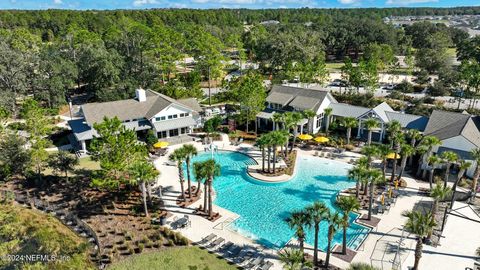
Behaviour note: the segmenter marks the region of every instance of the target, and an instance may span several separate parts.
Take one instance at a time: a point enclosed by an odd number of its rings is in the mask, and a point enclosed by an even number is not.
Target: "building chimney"
[[[136,89],[136,99],[140,102],[145,102],[146,100],[146,93],[144,89],[140,88],[138,89]]]

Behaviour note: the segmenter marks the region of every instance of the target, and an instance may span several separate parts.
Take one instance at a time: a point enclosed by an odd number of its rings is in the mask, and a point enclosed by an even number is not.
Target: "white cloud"
[[[353,5],[360,4],[360,0],[338,0],[339,3],[346,5]],[[389,1],[391,0],[387,0]]]
[[[138,6],[154,4],[158,4],[159,2],[156,0],[135,0],[133,3],[134,6]]]
[[[387,0],[386,3],[388,5],[395,5],[404,6],[412,4],[425,3],[429,3],[438,2],[438,0]]]
[[[57,5],[59,5],[63,4],[62,0],[53,0],[53,3]]]

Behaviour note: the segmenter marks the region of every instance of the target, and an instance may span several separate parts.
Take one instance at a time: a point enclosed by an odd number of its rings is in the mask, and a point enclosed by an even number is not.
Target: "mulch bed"
[[[294,151],[288,154],[287,153],[287,158],[284,159],[285,163],[287,167],[285,168],[276,168],[275,173],[271,173],[266,170],[268,170],[267,163],[265,165],[265,172],[260,169],[257,169],[256,172],[262,175],[270,177],[275,176],[280,176],[285,174],[289,175],[293,175],[294,170],[295,166],[297,153],[295,149]],[[273,170],[273,167],[270,168]]]
[[[192,197],[189,198],[188,195],[188,189],[185,193],[185,201],[183,201],[182,195],[180,195],[177,197],[176,204],[181,207],[187,207],[198,201],[200,198],[202,193],[201,189],[199,192],[197,197],[196,194],[196,186],[192,186],[192,190],[191,192]]]
[[[372,216],[371,219],[371,220],[366,219],[368,218],[368,216],[367,214],[363,214],[362,216],[357,219],[357,223],[369,226],[373,228],[375,228],[377,226],[381,219]]]
[[[351,262],[357,253],[357,252],[348,248],[347,247],[346,254],[342,254],[342,246],[339,245],[338,244],[332,252],[332,254],[333,256],[349,263]]]
[[[199,208],[195,209],[194,214],[198,215],[212,222],[216,221],[217,220],[222,217],[219,213],[216,213],[214,212],[212,217],[210,217],[209,218],[208,213],[204,212],[203,209],[200,208],[201,206]]]
[[[369,206],[369,194],[365,195],[362,190],[360,190],[358,200],[360,204],[360,208],[364,210],[367,210]],[[382,186],[376,186],[374,192],[374,198],[376,198],[382,194],[385,190],[386,189]],[[343,193],[350,194],[354,196],[355,196],[356,192],[356,189],[354,188],[350,188],[343,191],[341,192]]]

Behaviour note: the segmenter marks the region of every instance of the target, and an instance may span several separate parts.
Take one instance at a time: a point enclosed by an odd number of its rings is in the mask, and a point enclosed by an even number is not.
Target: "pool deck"
[[[175,200],[179,193],[180,187],[178,179],[178,172],[176,166],[167,166],[168,156],[163,156],[153,162],[161,174],[156,184],[169,188],[163,194],[166,207],[174,216],[190,215],[191,227],[177,230],[194,242],[200,241],[204,237],[212,233],[236,244],[254,246],[263,249],[264,256],[270,261],[274,263],[273,270],[281,270],[282,266],[276,255],[277,251],[272,249],[264,248],[250,239],[230,229],[227,225],[234,221],[239,215],[214,204],[214,211],[219,212],[221,216],[217,221],[211,222],[200,216],[193,214],[194,209],[203,203],[203,198],[187,208],[181,208],[176,205]],[[389,211],[384,214],[373,216],[381,219],[356,252],[357,253],[352,262],[365,262],[386,269],[390,269],[392,265],[389,261],[394,259],[395,253],[391,247],[397,243],[401,236],[402,227],[406,220],[402,213],[407,210],[411,210],[417,202],[430,200],[430,198],[418,195],[418,189],[428,187],[428,183],[415,180],[407,176],[403,178],[407,181],[408,187],[399,191],[400,195],[396,203]],[[439,247],[425,246],[425,251],[420,263],[421,268],[432,269],[424,266],[431,266],[441,270],[452,269],[452,265],[463,270],[466,266],[472,267],[475,248],[480,241],[480,234],[464,233],[468,230],[454,230],[459,227],[466,227],[455,217],[449,217],[445,231],[445,237],[441,241]],[[250,155],[256,159],[260,158],[261,165],[261,153],[250,145],[246,144],[234,146],[229,143],[228,138],[225,134],[222,141],[214,142],[220,150],[238,151]],[[406,237],[403,242],[404,251],[400,253],[401,270],[413,265],[413,251],[416,240],[412,237]],[[333,159],[337,161],[349,162],[352,158],[359,158],[359,154],[347,152]],[[332,255],[331,264],[343,268],[347,268],[349,263]],[[298,149],[297,158],[308,155],[313,156],[316,151],[306,151]],[[480,229],[478,223],[470,222],[467,229],[471,232]],[[191,142],[200,152],[204,152],[204,146],[198,142]],[[319,258],[325,260],[325,253],[319,251]],[[181,145],[170,146],[170,153]],[[307,246],[307,253],[313,254],[312,250]],[[462,241],[454,241],[462,234]],[[383,257],[383,262],[377,259]],[[385,251],[386,247],[390,247],[388,251]]]

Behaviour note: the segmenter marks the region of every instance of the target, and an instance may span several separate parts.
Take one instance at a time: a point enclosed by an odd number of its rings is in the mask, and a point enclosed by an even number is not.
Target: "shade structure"
[[[388,160],[389,159],[399,159],[401,157],[400,154],[393,152],[390,153],[386,156]]]
[[[308,134],[301,134],[297,137],[301,140],[310,140],[314,137]]]
[[[329,142],[329,138],[322,136],[318,136],[320,137],[316,137],[314,140],[319,143],[324,143]]]
[[[164,148],[168,146],[169,144],[168,142],[164,141],[159,141],[152,146],[155,148]]]

